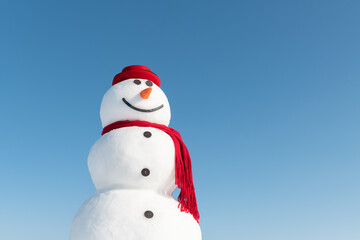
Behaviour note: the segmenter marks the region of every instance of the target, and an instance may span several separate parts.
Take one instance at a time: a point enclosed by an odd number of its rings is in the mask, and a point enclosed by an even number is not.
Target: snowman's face
[[[100,115],[103,127],[117,121],[132,120],[138,120],[161,124],[168,126],[171,117],[170,108],[167,98],[163,91],[156,85],[152,82],[144,79],[132,78],[118,83],[111,87],[105,94],[101,104]]]

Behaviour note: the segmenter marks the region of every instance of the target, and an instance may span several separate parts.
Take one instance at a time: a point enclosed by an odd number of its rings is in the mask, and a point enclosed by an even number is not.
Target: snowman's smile
[[[137,111],[144,112],[153,112],[158,110],[164,107],[164,105],[162,104],[159,106],[155,108],[149,109],[144,109],[138,108],[132,105],[124,98],[122,98],[123,102],[128,106],[133,109]]]

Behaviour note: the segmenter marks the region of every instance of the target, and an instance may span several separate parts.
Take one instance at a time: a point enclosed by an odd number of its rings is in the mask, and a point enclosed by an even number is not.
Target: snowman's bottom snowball
[[[190,213],[181,212],[178,208],[178,202],[171,197],[160,195],[152,191],[144,190],[110,190],[103,192],[99,192],[95,194],[83,204],[77,213],[72,223],[70,235],[70,240],[201,240],[201,231],[199,226]]]

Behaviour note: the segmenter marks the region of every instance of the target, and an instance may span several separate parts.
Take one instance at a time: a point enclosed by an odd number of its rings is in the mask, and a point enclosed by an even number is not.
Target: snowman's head
[[[160,82],[155,74],[156,78],[148,77],[150,69],[143,75],[131,74],[131,67],[145,67],[136,65],[134,66],[130,66],[130,71],[125,71],[127,75],[122,79],[118,80],[117,76],[120,75],[129,67],[124,68],[123,72],[114,77],[113,85],[105,94],[101,104],[100,115],[103,128],[108,125],[117,121],[132,120],[138,120],[161,124],[168,126],[170,121],[171,114],[170,111],[170,107],[166,96],[159,86]],[[142,78],[133,77],[131,76],[141,76]]]

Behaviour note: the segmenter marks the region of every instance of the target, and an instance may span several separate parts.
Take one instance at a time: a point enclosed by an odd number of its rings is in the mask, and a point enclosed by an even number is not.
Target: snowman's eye
[[[141,81],[137,79],[136,78],[133,82],[137,85],[140,85],[141,83]]]
[[[154,84],[150,81],[146,81],[146,85],[150,87]]]

